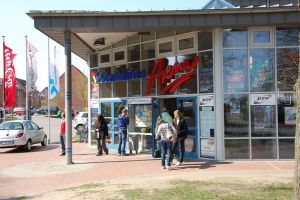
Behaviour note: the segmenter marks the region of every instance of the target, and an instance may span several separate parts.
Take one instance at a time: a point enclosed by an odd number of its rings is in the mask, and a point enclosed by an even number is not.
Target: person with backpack
[[[126,154],[126,149],[127,131],[127,127],[129,124],[129,117],[126,115],[128,115],[128,111],[125,107],[122,111],[122,114],[119,115],[117,119],[117,122],[119,130],[119,138],[118,155],[121,156],[125,156]]]
[[[161,145],[161,165],[162,169],[166,169],[170,170],[171,168],[172,151],[173,141],[173,137],[177,136],[176,135],[176,130],[172,124],[167,122],[162,119],[161,119],[159,123],[159,125],[157,131],[155,135],[156,140],[159,140]],[[166,161],[166,153],[167,155],[167,164]]]
[[[103,154],[103,150],[107,156],[108,154],[108,148],[106,147],[106,143],[105,138],[109,135],[108,132],[108,128],[107,123],[105,119],[101,113],[97,118],[94,125],[96,133],[97,143],[98,152],[96,156],[99,156]]]

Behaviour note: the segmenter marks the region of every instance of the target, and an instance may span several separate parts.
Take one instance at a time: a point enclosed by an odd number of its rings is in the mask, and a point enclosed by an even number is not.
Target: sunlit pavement
[[[234,174],[245,172],[259,172],[263,174],[265,172],[277,172],[277,174],[283,174],[284,178],[291,179],[293,176],[294,161],[247,161],[225,162],[209,162],[205,161],[187,162],[182,166],[167,172],[161,169],[159,159],[154,159],[149,155],[133,155],[121,157],[114,154],[97,157],[95,148],[91,148],[85,143],[73,143],[73,165],[66,165],[65,158],[60,156],[60,146],[55,144],[44,147],[37,145],[33,146],[32,152],[24,152],[20,150],[12,149],[0,149],[0,199],[14,198],[15,197],[36,195],[62,188],[71,187],[93,182],[117,178],[143,176],[152,176],[166,173],[175,175],[181,173],[202,173],[207,176],[211,173]]]

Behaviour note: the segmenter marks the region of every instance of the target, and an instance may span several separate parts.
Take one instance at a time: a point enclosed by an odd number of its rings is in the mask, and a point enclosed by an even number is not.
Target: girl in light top
[[[156,139],[159,140],[160,140],[161,146],[161,163],[162,169],[166,169],[167,168],[169,170],[171,166],[172,150],[173,141],[172,143],[172,137],[176,135],[176,130],[173,125],[162,120],[161,120],[159,124],[158,129],[156,133]],[[165,162],[165,158],[167,152],[167,165]]]

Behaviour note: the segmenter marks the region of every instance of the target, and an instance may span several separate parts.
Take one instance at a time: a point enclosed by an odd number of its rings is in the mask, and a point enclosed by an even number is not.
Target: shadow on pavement
[[[48,151],[59,148],[60,147],[59,145],[55,145],[51,144],[52,145],[49,145],[45,147],[44,147],[40,145],[36,145],[32,146],[32,148],[30,152],[28,152],[24,151],[22,147],[16,148],[8,148],[7,151],[0,152],[0,154],[7,153],[28,153],[37,152]]]

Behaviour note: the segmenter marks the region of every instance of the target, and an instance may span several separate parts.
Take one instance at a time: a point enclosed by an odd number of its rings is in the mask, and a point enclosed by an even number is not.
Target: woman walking
[[[186,123],[184,119],[180,116],[180,112],[179,110],[175,110],[174,113],[174,119],[173,124],[176,129],[177,133],[177,139],[174,144],[173,147],[172,155],[178,151],[178,155],[176,156],[177,160],[177,162],[176,166],[181,166],[184,158],[185,146],[185,140],[187,136],[187,130],[188,128]]]
[[[100,114],[96,120],[94,125],[95,127],[97,142],[98,154],[95,156],[99,156],[103,154],[103,150],[107,156],[108,154],[108,148],[107,150],[105,139],[108,135],[108,128],[107,123],[102,114]]]
[[[170,123],[168,123],[163,120],[162,119],[159,123],[158,129],[156,133],[156,139],[159,140],[160,140],[161,146],[161,163],[162,169],[166,169],[166,167],[169,171],[171,166],[172,150],[172,146],[173,144],[172,139],[176,134],[176,130],[172,124]],[[167,164],[165,160],[166,154],[166,152],[167,154]]]

